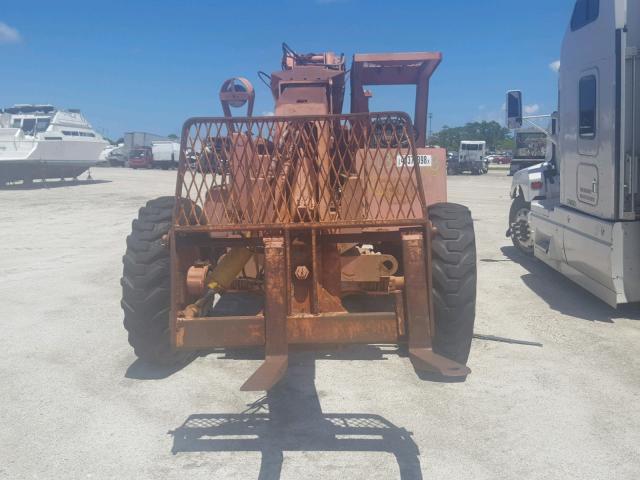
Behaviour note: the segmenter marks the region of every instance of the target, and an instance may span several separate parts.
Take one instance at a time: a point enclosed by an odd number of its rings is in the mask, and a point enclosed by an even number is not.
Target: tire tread
[[[467,362],[470,350],[474,327],[477,279],[475,234],[471,214],[467,207],[451,203],[443,203],[430,206],[429,217],[437,232],[432,240],[432,288],[436,328],[434,340],[434,351],[446,357],[463,364]]]

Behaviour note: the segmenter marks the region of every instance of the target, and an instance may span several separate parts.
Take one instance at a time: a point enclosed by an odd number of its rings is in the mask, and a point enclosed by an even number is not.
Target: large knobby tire
[[[431,243],[432,247],[432,289],[436,329],[433,346],[435,352],[459,363],[466,364],[469,355],[473,334],[475,314],[477,275],[475,234],[470,210],[462,205],[450,203],[433,204],[429,209],[429,217],[436,231]]]
[[[509,219],[510,234],[513,245],[524,254],[531,256],[534,254],[533,233],[529,221],[529,213],[531,209],[531,202],[526,202],[521,194],[514,199],[510,208]]]
[[[171,289],[170,278],[170,252],[164,241],[171,227],[175,201],[175,197],[161,197],[150,201],[139,210],[138,218],[133,221],[131,234],[127,238],[127,249],[123,258],[122,297],[121,305],[124,311],[124,326],[128,333],[128,339],[137,357],[146,362],[161,365],[178,365],[193,358],[194,353],[173,351],[170,342],[170,328],[169,330]]]

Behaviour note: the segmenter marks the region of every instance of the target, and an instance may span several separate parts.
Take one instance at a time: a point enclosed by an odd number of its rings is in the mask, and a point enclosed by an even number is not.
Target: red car
[[[134,169],[143,168],[152,168],[153,164],[153,158],[152,151],[150,147],[135,147],[130,151],[129,156],[128,162],[130,167]]]
[[[493,158],[493,163],[496,164],[506,165],[511,163],[511,157],[505,156],[497,156]]]

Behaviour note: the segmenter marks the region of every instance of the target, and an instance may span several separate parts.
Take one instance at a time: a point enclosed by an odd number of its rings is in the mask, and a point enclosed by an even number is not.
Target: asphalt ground
[[[475,220],[479,270],[476,333],[538,343],[526,345],[476,339],[468,362],[473,372],[464,383],[439,383],[418,378],[408,358],[391,347],[359,347],[292,353],[286,379],[268,395],[240,392],[239,388],[261,362],[261,353],[216,352],[200,357],[178,371],[149,368],[135,359],[122,325],[120,278],[126,237],[139,207],[151,198],[174,193],[175,172],[95,168],[94,183],[37,185],[33,189],[11,188],[0,190],[0,298],[3,332],[0,336],[0,477],[10,479],[51,478],[274,479],[474,479],[640,479],[640,312],[637,306],[612,309],[543,264],[520,256],[505,237],[509,179],[502,170],[478,177],[449,177],[449,199],[470,206]]]

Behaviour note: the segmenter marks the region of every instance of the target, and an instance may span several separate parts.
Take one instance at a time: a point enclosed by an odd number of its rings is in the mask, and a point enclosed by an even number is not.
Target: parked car
[[[153,164],[153,157],[151,147],[138,147],[131,149],[128,158],[128,166],[134,169],[143,168],[152,168]]]

